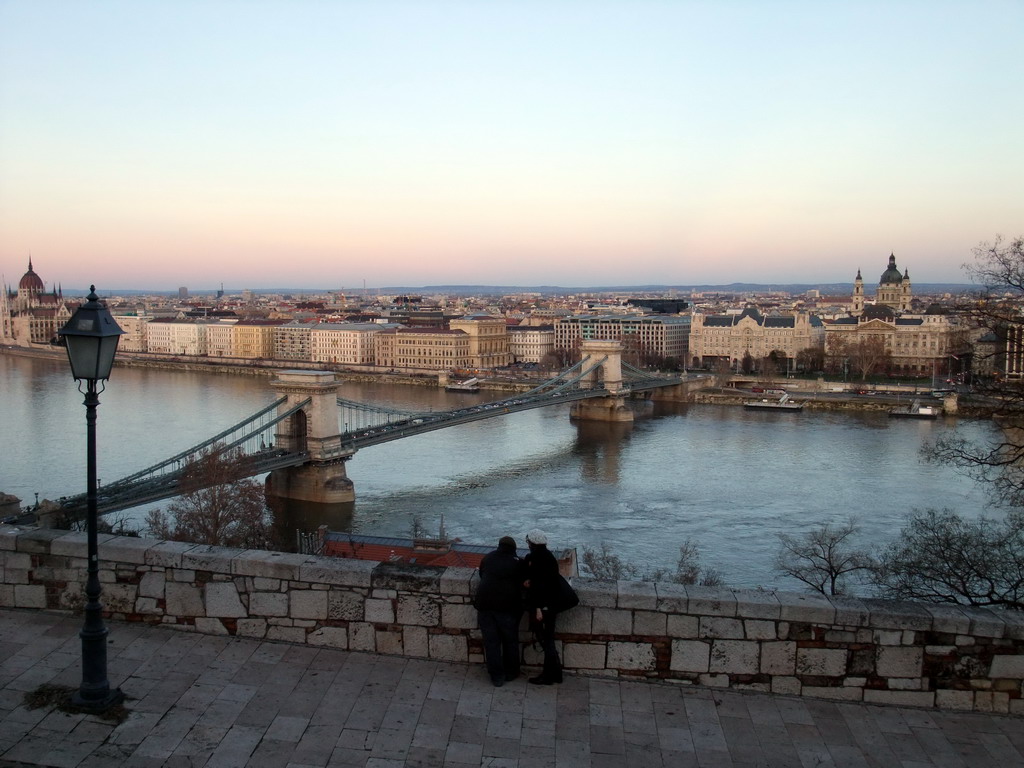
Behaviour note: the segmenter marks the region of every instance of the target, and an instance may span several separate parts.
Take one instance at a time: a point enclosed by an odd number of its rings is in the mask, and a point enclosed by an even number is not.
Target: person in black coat
[[[506,536],[499,540],[498,548],[484,557],[479,567],[480,579],[474,604],[478,611],[478,622],[483,638],[486,666],[494,686],[499,687],[505,682],[515,679],[520,673],[519,623],[523,610],[522,590],[525,577],[525,564],[518,556],[514,538]]]
[[[528,679],[531,684],[548,685],[562,683],[562,667],[554,640],[556,617],[558,612],[559,572],[557,560],[547,547],[547,535],[542,531],[534,529],[526,535],[530,551],[525,559],[527,575],[527,607],[530,612],[530,618],[544,653],[543,671],[541,675]]]

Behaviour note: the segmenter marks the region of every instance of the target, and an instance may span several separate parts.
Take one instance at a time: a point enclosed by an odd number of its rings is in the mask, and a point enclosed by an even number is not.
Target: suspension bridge
[[[344,463],[362,448],[476,421],[542,407],[571,403],[573,419],[631,421],[633,413],[624,405],[625,398],[684,385],[700,377],[671,376],[644,371],[621,361],[621,347],[612,342],[585,342],[581,361],[528,391],[497,400],[446,411],[413,412],[349,400],[337,395],[340,384],[333,373],[318,371],[281,371],[271,385],[280,397],[251,416],[188,449],[119,480],[102,485],[96,502],[101,515],[161,500],[214,483],[202,470],[202,462],[214,454],[229,464],[228,475],[237,478],[268,474],[267,495],[317,502],[332,503],[354,499],[352,484],[345,474]],[[84,494],[63,499],[60,512],[72,520],[85,515],[86,499]]]

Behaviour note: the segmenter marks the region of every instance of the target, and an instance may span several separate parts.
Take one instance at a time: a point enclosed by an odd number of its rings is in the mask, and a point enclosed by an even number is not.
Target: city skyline
[[[464,285],[669,285],[851,282],[858,268],[871,283],[891,251],[916,283],[967,282],[962,267],[977,244],[1024,230],[1024,156],[1019,135],[1024,66],[1016,52],[1024,11],[1018,2],[861,4],[832,8],[813,3],[579,2],[523,3],[279,2],[77,3],[0,2],[0,259],[7,282],[17,281],[31,255],[49,284],[171,290],[185,284],[200,291],[228,281],[250,288]]]

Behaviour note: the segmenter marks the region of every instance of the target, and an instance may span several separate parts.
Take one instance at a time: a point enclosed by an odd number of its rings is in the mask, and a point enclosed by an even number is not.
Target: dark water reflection
[[[448,533],[470,542],[490,542],[507,533],[519,536],[534,526],[547,529],[555,545],[611,545],[622,557],[642,565],[672,567],[680,542],[690,537],[701,545],[706,561],[737,586],[775,585],[771,564],[779,532],[800,534],[820,524],[858,517],[866,543],[883,543],[898,531],[906,512],[916,508],[950,507],[973,515],[983,510],[985,499],[978,485],[948,468],[921,462],[920,447],[951,428],[982,440],[992,433],[989,424],[948,419],[934,422],[890,420],[884,414],[792,413],[750,412],[734,407],[640,404],[635,425],[570,423],[567,406],[557,406],[486,420],[361,450],[346,466],[357,493],[356,504],[328,509],[292,505],[276,511],[278,527],[287,538],[294,527],[313,529],[318,524],[372,534],[409,535],[415,520],[435,531],[442,517]],[[100,478],[115,479],[161,460],[243,419],[273,400],[266,378],[118,368],[101,398],[99,417]],[[30,502],[35,492],[50,498],[81,492],[84,484],[84,408],[64,363],[0,356],[0,397],[7,446],[0,467],[0,489]],[[374,384],[345,384],[345,397],[413,410],[444,409],[499,396],[452,394],[435,388]]]

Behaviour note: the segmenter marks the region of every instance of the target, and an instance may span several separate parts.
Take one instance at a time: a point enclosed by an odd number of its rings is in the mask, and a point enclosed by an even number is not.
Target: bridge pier
[[[345,462],[353,452],[342,448],[338,417],[337,395],[340,385],[334,373],[323,371],[292,370],[279,372],[271,384],[273,391],[288,398],[278,409],[282,413],[305,401],[309,401],[302,409],[278,424],[274,444],[282,450],[308,453],[308,461],[303,465],[275,470],[267,477],[266,494],[271,498],[326,504],[354,502],[354,487],[345,470]]]
[[[581,344],[581,354],[596,360],[604,359],[603,364],[579,381],[580,389],[591,389],[602,385],[610,393],[608,397],[591,399],[577,402],[572,405],[570,411],[570,419],[579,421],[633,422],[633,413],[625,403],[625,396],[616,394],[623,389],[622,366],[621,362],[622,342],[613,340],[584,340]]]

